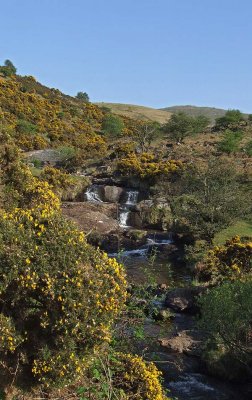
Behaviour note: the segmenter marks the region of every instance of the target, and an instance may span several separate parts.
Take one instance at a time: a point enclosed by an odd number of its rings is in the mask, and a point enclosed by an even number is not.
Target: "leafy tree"
[[[4,62],[5,67],[9,68],[9,70],[11,70],[13,74],[16,74],[17,69],[16,68],[14,65],[11,61],[7,59],[6,61],[5,59],[5,64]]]
[[[140,147],[141,151],[144,152],[148,151],[150,145],[153,140],[154,140],[158,133],[160,128],[160,124],[156,122],[149,121],[145,122],[144,121],[140,123],[139,123],[135,130],[134,131],[133,136],[132,134],[134,140],[135,140]]]
[[[11,61],[7,59],[8,60],[5,60],[4,64],[5,65],[0,67],[0,73],[4,73],[2,74],[7,77],[8,76],[10,76],[16,74],[17,69],[16,68]]]
[[[245,120],[242,113],[238,110],[232,109],[234,110],[228,110],[224,116],[222,117],[217,118],[215,124],[215,129],[220,130],[230,128],[228,129],[236,130],[243,123],[245,123]]]
[[[103,120],[101,128],[104,134],[114,136],[118,136],[121,134],[124,127],[124,124],[122,119],[118,116],[111,114],[106,114]]]
[[[209,123],[209,121],[205,116],[192,117],[183,112],[179,112],[172,115],[169,121],[165,124],[163,128],[164,132],[168,133],[169,137],[179,143],[182,143],[186,137],[202,132],[206,127]]]
[[[239,151],[239,146],[243,136],[243,132],[239,130],[240,131],[233,131],[229,129],[228,129],[223,133],[223,137],[222,139],[218,144],[218,148],[219,150],[228,154],[235,153]]]
[[[90,101],[89,98],[88,94],[85,92],[78,92],[76,96],[76,98],[83,101],[87,103]]]
[[[209,339],[206,346],[205,357],[207,361],[215,371],[221,369],[222,374],[228,377],[237,378],[237,369],[243,369],[251,375],[251,365],[249,368],[252,358],[252,328],[251,324],[252,318],[252,281],[248,280],[244,282],[240,281],[224,284],[211,290],[200,298],[199,302],[201,309],[201,314],[200,327],[204,329]],[[235,366],[235,361],[239,363]]]
[[[203,115],[198,115],[200,116],[195,117],[194,122],[194,132],[195,134],[203,132],[210,123],[210,121],[207,117]]]
[[[218,159],[211,159],[206,167],[187,169],[175,185],[169,185],[161,184],[169,195],[169,199],[174,217],[176,222],[174,228],[190,232],[198,239],[203,239],[211,243],[214,236],[217,232],[230,225],[236,220],[249,213],[251,209],[249,198],[249,194],[245,193],[239,182],[239,177],[235,170],[234,166]]]

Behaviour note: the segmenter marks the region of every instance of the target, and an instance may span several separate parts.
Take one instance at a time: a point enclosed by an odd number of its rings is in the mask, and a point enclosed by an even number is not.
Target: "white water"
[[[91,185],[87,190],[85,194],[86,196],[87,201],[96,202],[103,202],[100,197],[99,192],[99,186],[97,185]]]
[[[112,257],[118,258],[119,257],[127,258],[136,257],[147,258],[149,251],[150,253],[150,248],[151,248],[155,246],[159,246],[167,244],[171,244],[173,242],[172,239],[155,239],[155,237],[153,238],[147,238],[147,240],[146,244],[141,247],[137,249],[129,250],[124,251],[120,253],[110,253],[109,256]]]
[[[205,392],[216,392],[216,391],[213,387],[208,384],[202,382],[202,376],[199,374],[193,373],[195,374],[191,374],[187,374],[181,375],[176,382],[170,382],[169,386],[177,391],[181,394],[192,396],[200,393],[201,395]],[[188,399],[190,398],[192,397],[188,397]]]
[[[127,223],[129,215],[129,210],[127,209],[122,209],[120,210],[119,211],[119,225],[120,227],[124,227],[124,228],[128,227]]]
[[[129,190],[126,193],[126,199],[125,204],[128,205],[136,205],[138,201],[139,192],[134,190],[135,191]]]
[[[119,210],[119,226],[124,228],[128,228],[129,227],[128,222],[130,210],[130,207],[136,205],[138,201],[139,192],[135,190],[127,190],[125,194],[125,200],[122,207]]]
[[[123,257],[121,258],[132,257],[142,257],[146,258],[147,256],[148,251],[148,247],[142,247],[142,248],[131,250],[124,251],[120,253],[112,253],[108,254],[110,258],[111,257],[118,258]]]

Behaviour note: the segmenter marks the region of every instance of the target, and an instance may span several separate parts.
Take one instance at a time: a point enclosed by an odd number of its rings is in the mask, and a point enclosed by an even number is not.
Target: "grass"
[[[114,113],[118,115],[123,115],[130,118],[140,120],[156,121],[162,124],[166,123],[169,118],[170,118],[171,114],[170,112],[164,110],[160,110],[149,107],[128,104],[112,103],[108,103],[103,102],[99,103],[94,103],[100,107],[106,107],[110,109]]]
[[[252,221],[240,220],[242,221],[238,221],[234,224],[218,233],[215,237],[214,240],[214,244],[218,245],[223,244],[229,239],[237,235],[241,236],[248,236],[252,237]]]

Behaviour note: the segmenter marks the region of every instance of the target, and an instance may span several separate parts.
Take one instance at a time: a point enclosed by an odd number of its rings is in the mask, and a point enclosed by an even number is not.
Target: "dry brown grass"
[[[170,117],[171,117],[172,113],[162,110],[160,110],[148,107],[128,104],[110,103],[101,102],[99,103],[94,103],[100,107],[106,107],[110,109],[114,113],[118,115],[122,115],[133,119],[142,120],[156,121],[162,124],[166,123]]]

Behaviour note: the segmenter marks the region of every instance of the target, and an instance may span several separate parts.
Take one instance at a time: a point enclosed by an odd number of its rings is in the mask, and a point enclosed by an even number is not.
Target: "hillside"
[[[203,115],[209,118],[211,120],[212,124],[215,120],[217,118],[224,116],[227,110],[215,108],[213,107],[203,107],[188,105],[184,105],[179,106],[176,106],[166,107],[159,110],[164,111],[172,113],[180,112],[180,111],[184,112],[189,115],[192,116],[197,117],[195,116]]]
[[[108,103],[102,102],[100,103],[95,103],[97,106],[109,108],[112,112],[116,114],[125,116],[133,119],[140,120],[145,120],[156,121],[162,124],[167,122],[172,113],[165,110],[160,110],[149,107],[128,104],[112,103]]]

